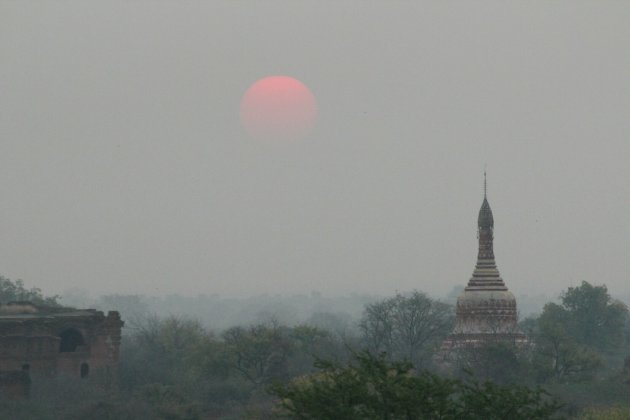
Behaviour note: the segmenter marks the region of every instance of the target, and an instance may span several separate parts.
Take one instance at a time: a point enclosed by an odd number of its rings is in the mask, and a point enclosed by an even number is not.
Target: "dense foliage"
[[[556,415],[560,407],[559,403],[551,399],[540,389],[532,390],[520,385],[500,386],[489,382],[479,383],[473,380],[463,381],[441,377],[426,371],[416,373],[411,362],[390,362],[382,355],[377,357],[368,352],[354,354],[355,363],[344,366],[322,361],[317,362],[320,372],[295,379],[290,384],[274,386],[273,392],[281,398],[280,403],[282,413],[293,419],[345,419],[349,420],[392,419],[515,419],[549,419]]]
[[[552,381],[561,382],[587,380],[592,378],[600,368],[606,364],[606,360],[619,351],[623,351],[626,341],[625,335],[628,323],[628,309],[622,302],[612,299],[605,286],[594,286],[585,281],[578,287],[571,287],[562,295],[560,304],[547,303],[531,331],[531,335],[536,344],[534,359],[536,372],[540,381]]]
[[[628,309],[625,304],[612,298],[608,292],[606,286],[594,286],[587,282],[582,282],[580,287],[570,287],[562,296],[562,309],[565,313],[564,326],[569,334],[580,344],[604,351],[617,348],[624,344],[625,339],[624,334],[626,325],[628,321]]]

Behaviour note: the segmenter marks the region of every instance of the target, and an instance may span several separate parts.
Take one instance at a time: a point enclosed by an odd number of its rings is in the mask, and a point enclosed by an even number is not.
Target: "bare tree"
[[[364,313],[359,325],[364,343],[370,351],[387,353],[391,358],[407,359],[419,367],[426,365],[435,348],[451,330],[453,321],[453,312],[451,306],[430,298],[422,292],[415,291],[407,295],[399,294],[393,297],[366,306]]]
[[[363,341],[369,350],[378,353],[384,352],[390,354],[392,353],[394,337],[394,322],[393,311],[394,299],[390,298],[385,300],[366,305],[363,315],[359,323],[359,328],[361,332]]]
[[[231,356],[231,367],[254,385],[259,386],[274,378],[282,377],[285,373],[287,359],[291,350],[290,343],[283,328],[275,323],[252,325],[248,327],[233,327],[223,332],[223,338],[228,352]]]

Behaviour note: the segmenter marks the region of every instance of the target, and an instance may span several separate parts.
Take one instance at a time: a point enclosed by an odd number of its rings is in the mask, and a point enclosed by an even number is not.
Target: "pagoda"
[[[518,317],[516,300],[513,294],[508,290],[497,268],[493,248],[493,240],[494,218],[487,197],[487,186],[484,172],[484,196],[478,218],[478,242],[479,246],[477,261],[472,276],[464,290],[457,298],[456,311],[456,319],[453,331],[443,343],[442,352],[463,347],[478,346],[491,341],[510,341],[516,344],[522,344],[527,342],[527,338],[517,327]]]

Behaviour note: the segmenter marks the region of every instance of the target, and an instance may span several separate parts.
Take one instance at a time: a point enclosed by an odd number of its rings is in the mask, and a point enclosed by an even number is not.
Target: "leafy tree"
[[[3,276],[0,276],[0,303],[7,303],[13,301],[29,301],[36,305],[49,306],[55,307],[60,306],[58,302],[59,296],[44,296],[40,288],[34,288],[28,289],[24,286],[24,282],[20,279],[13,281]]]
[[[282,413],[292,419],[455,419],[552,419],[559,408],[558,403],[548,398],[541,389],[533,390],[520,386],[502,386],[487,382],[481,384],[473,380],[463,381],[443,378],[425,371],[416,374],[409,362],[387,361],[384,355],[374,356],[368,352],[355,354],[355,362],[345,366],[319,360],[316,365],[320,371],[312,375],[300,377],[288,384],[275,384],[270,391],[279,397],[278,406]]]
[[[376,353],[383,352],[394,358],[409,360],[417,366],[423,366],[427,365],[435,348],[450,331],[453,323],[453,312],[451,306],[432,299],[422,292],[415,291],[408,295],[398,294],[391,298],[367,305],[359,325],[364,342],[369,350]]]
[[[624,343],[624,335],[629,316],[628,309],[625,304],[611,298],[605,285],[599,286],[594,286],[584,280],[579,287],[570,287],[562,296],[562,305],[567,314],[566,324],[567,331],[578,343],[601,350],[605,350],[619,346]]]
[[[536,322],[528,321],[529,328],[536,343],[533,361],[539,380],[562,382],[590,379],[598,368],[603,365],[603,359],[599,352],[609,352],[624,345],[629,316],[627,307],[622,303],[611,298],[605,285],[595,287],[586,281],[577,287],[570,287],[561,297],[561,304],[549,303],[544,307],[542,313]]]
[[[538,320],[538,327],[536,335],[536,352],[534,358],[534,362],[541,380],[554,379],[558,381],[577,380],[588,379],[601,364],[601,359],[598,354],[581,345],[569,332],[573,321],[570,312],[555,303],[548,303],[544,308],[542,313]]]
[[[520,385],[499,385],[491,381],[479,382],[471,380],[467,382],[459,382],[460,392],[459,408],[460,412],[455,418],[460,419],[543,419],[559,418],[558,412],[562,405],[557,401],[549,398],[549,394],[540,388],[533,389]]]

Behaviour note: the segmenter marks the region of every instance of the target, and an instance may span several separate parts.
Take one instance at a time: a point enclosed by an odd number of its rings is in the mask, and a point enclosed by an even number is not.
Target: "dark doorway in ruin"
[[[75,352],[78,346],[84,345],[84,340],[82,334],[77,330],[72,328],[62,331],[59,335],[61,339],[60,346],[60,352]]]
[[[81,378],[85,378],[88,376],[89,372],[89,366],[87,363],[83,363],[80,368],[80,376]]]

